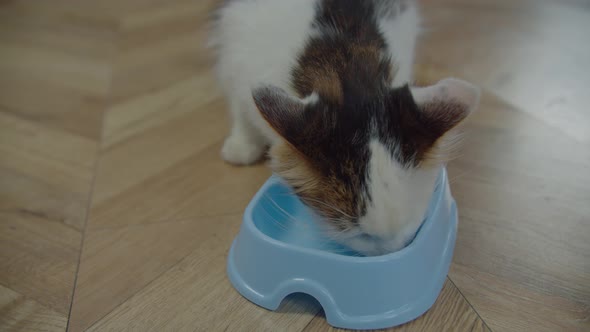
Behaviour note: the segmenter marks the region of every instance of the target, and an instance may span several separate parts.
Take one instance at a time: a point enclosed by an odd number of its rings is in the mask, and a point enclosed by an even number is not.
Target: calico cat
[[[217,11],[211,40],[216,52],[219,83],[228,101],[232,120],[231,131],[222,148],[221,155],[228,163],[246,165],[258,161],[270,146],[271,168],[292,186],[301,200],[320,214],[339,241],[363,254],[376,255],[398,250],[407,244],[422,223],[440,167],[451,157],[459,137],[457,128],[479,104],[479,89],[468,82],[452,78],[442,80],[430,86],[412,86],[412,65],[416,40],[419,32],[419,15],[415,3],[405,0],[226,0]]]

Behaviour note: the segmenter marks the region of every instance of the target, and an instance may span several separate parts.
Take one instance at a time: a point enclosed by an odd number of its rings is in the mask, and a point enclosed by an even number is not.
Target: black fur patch
[[[403,165],[409,167],[414,166],[418,166],[424,155],[436,141],[444,132],[441,127],[431,120],[426,114],[414,101],[409,86],[402,87],[402,88],[391,90],[387,99],[385,99],[385,112],[376,114],[379,125],[377,127],[379,139],[389,147],[393,147],[394,157]]]
[[[375,134],[374,121],[386,116],[385,107],[389,105],[387,101],[394,72],[392,61],[387,56],[387,46],[377,26],[375,6],[376,2],[364,0],[324,0],[319,3],[313,27],[320,33],[309,40],[292,73],[292,85],[302,98],[316,91],[320,97],[320,102],[307,108],[292,130],[287,132],[285,138],[304,154],[316,168],[326,176],[336,178],[351,194],[351,201],[345,204],[353,204],[358,216],[362,216],[366,211],[367,202],[359,201],[359,197],[367,197],[368,165],[370,158],[369,141]],[[384,2],[377,1],[381,9]],[[395,140],[386,140],[393,144]]]

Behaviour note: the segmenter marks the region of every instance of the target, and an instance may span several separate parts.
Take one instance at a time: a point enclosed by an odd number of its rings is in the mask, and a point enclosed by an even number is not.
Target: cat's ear
[[[476,86],[468,82],[458,79],[452,78],[448,78],[440,81],[433,85],[425,87],[412,87],[411,90],[414,100],[425,116],[438,121],[442,129],[450,130],[468,117],[478,106],[480,97],[480,89]]]
[[[431,86],[411,88],[411,92],[423,118],[428,124],[429,129],[438,138],[425,157],[425,159],[429,159],[434,162],[443,162],[452,158],[455,149],[460,141],[460,126],[468,117],[472,113],[476,110],[479,104],[480,94],[480,89],[476,86],[468,82],[458,79],[452,78],[448,78],[440,81]]]
[[[306,106],[309,100],[304,100],[291,96],[284,90],[275,86],[268,85],[255,88],[252,93],[254,101],[260,113],[272,128],[281,136],[291,143],[295,145],[294,139],[299,136],[304,124],[304,118]]]

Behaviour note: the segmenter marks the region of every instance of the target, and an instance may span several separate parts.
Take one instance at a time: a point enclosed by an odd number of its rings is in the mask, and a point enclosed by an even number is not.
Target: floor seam
[[[321,308],[310,320],[301,330],[301,332],[305,331],[319,315],[323,312],[323,308]]]
[[[478,318],[482,321],[484,325],[489,331],[493,332],[493,331],[487,323],[469,300],[463,293],[461,290],[455,283],[450,276],[447,276],[448,279],[463,298],[468,304],[473,311],[474,311]]]
[[[193,113],[194,112],[201,112],[201,108],[204,108],[213,104],[218,103],[222,100],[221,97],[217,97],[212,99],[213,100],[200,104],[195,104],[195,109],[186,112],[169,119],[166,121],[158,124],[156,127],[148,128],[148,130],[152,130],[158,127],[164,126],[169,123],[177,120],[182,117]],[[129,141],[131,141],[144,134],[142,133],[134,133],[121,139],[106,145],[101,145],[101,151],[105,151],[107,152],[118,149],[122,145]],[[223,142],[223,136],[222,139],[216,140],[215,141],[216,144]],[[114,105],[126,102],[124,101],[116,101]],[[109,107],[105,111],[105,115],[110,112]],[[138,97],[130,97],[130,101],[132,99]],[[155,93],[154,91],[149,93]],[[205,147],[209,148],[210,146]]]
[[[170,271],[180,264],[196,251],[200,249],[203,245],[199,245],[190,251],[185,255],[180,258],[175,262],[171,264],[168,268],[165,269],[160,273],[155,276],[144,285],[135,292],[119,302],[115,305],[107,312],[103,315],[92,322],[89,326],[84,329],[87,330],[93,327],[114,311],[131,299],[136,296],[142,291],[148,287],[162,276]]]
[[[92,203],[95,192],[96,184],[100,162],[102,155],[102,145],[105,134],[105,122],[106,112],[112,102],[113,86],[115,61],[115,57],[118,52],[118,42],[120,35],[120,26],[117,26],[114,38],[114,43],[112,53],[109,58],[110,66],[110,79],[108,89],[107,97],[105,97],[104,108],[100,120],[100,136],[97,142],[96,151],[96,156],[93,168],[93,176],[90,185],[87,202],[83,227],[81,232],[82,236],[81,237],[79,253],[74,280],[69,310],[67,318],[66,332],[70,331],[71,316],[73,308],[76,292],[78,285],[78,280],[84,247],[86,232],[91,211]]]
[[[81,262],[84,246],[85,238],[90,211],[97,177],[98,169],[100,158],[100,151],[97,152],[94,169],[94,174],[92,179],[88,196],[88,201],[86,205],[86,211],[84,221],[84,225],[81,234],[80,246],[78,259],[74,281],[74,285],[72,290],[71,297],[70,306],[67,318],[67,324],[66,331],[69,331],[70,327],[70,320],[73,309],[73,307],[78,280],[80,269]]]
[[[88,326],[83,329],[87,330],[93,327],[114,311],[122,305],[134,297],[140,292],[151,284],[156,280],[176,266],[190,255],[191,255],[193,251],[191,251],[177,261],[173,263],[170,267],[164,270],[160,273],[156,275],[153,279],[148,282],[142,287],[135,292],[114,305],[110,310],[103,315],[94,320]]]

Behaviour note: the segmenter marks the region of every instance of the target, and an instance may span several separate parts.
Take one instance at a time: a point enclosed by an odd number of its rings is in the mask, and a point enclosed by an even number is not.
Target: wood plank
[[[587,306],[576,303],[562,296],[556,295],[547,295],[537,291],[530,291],[527,286],[512,279],[499,277],[493,274],[481,271],[475,268],[454,264],[450,274],[466,296],[493,330],[506,331],[588,331],[590,327],[590,311]]]
[[[218,225],[213,221],[206,223],[200,220],[189,219],[182,221],[137,225],[121,228],[114,228],[98,230],[88,230],[86,234],[70,320],[70,331],[83,331],[118,306],[123,303],[161,274],[165,272],[208,239],[222,225]]]
[[[223,137],[226,124],[225,119],[211,109],[215,110],[218,106],[214,104],[176,118],[172,121],[166,122],[107,149],[103,152],[98,170],[96,189],[94,193],[93,210],[127,189],[198,153]],[[200,123],[207,123],[207,126],[201,126]]]
[[[208,72],[170,85],[163,89],[130,97],[114,104],[105,115],[104,150],[97,174],[97,184],[93,198],[89,227],[93,229],[167,220],[179,220],[201,216],[239,213],[243,211],[249,199],[270,174],[268,168],[261,166],[241,168],[228,166],[219,158],[220,144],[227,131],[226,106],[211,83],[212,79]]]
[[[225,113],[225,104],[220,101],[220,95],[211,83],[211,77],[207,75],[195,75],[185,80],[181,80],[162,89],[148,92],[142,95],[119,102],[113,104],[107,111],[104,122],[104,137],[102,147],[107,148],[148,130],[155,128],[180,117],[199,110],[218,113]]]
[[[588,80],[587,70],[590,66],[590,46],[582,41],[586,39],[585,31],[590,30],[590,10],[589,6],[569,5],[562,2],[526,0],[522,1],[481,1],[458,0],[428,1],[421,1],[427,31],[421,44],[420,62],[438,65],[450,70],[454,75],[461,75],[475,82],[556,129],[563,135],[578,141],[590,143],[590,114],[584,110],[590,102],[590,96],[585,92]]]
[[[241,215],[199,219],[200,223],[215,224],[215,232],[196,249],[178,264],[155,280],[130,299],[122,304],[88,330],[93,331],[130,329],[145,331],[160,331],[164,329],[178,331],[218,331],[222,330],[267,331],[299,331],[309,323],[319,308],[313,304],[301,306],[296,298],[284,304],[279,313],[272,313],[249,302],[242,297],[233,289],[226,276],[225,266],[228,249],[240,226]]]
[[[58,313],[39,304],[17,293],[12,290],[0,285],[0,330],[5,331],[29,331],[33,332],[38,331],[48,332],[57,331],[66,331],[67,320],[66,316]]]
[[[212,66],[211,54],[205,50],[207,40],[209,11],[217,0],[198,1],[174,0],[165,2],[155,3],[147,5],[141,1],[137,2],[140,7],[121,18],[120,41],[120,50],[114,59],[113,92],[112,100],[118,101],[154,90],[158,90],[198,75],[202,76],[207,75]],[[211,84],[210,88],[216,88],[216,84]]]
[[[1,2],[0,7],[0,85],[0,106],[6,110],[25,118],[93,139],[100,138],[101,117],[105,100],[110,88],[111,70],[109,62],[114,50],[114,31],[112,26],[78,20],[71,6],[74,0],[67,3],[54,3],[51,7],[40,4],[35,6],[23,1]]]
[[[57,1],[50,5],[28,1],[0,1],[0,264],[0,301],[3,307],[0,317],[1,330],[65,330],[75,280],[81,242],[98,149],[104,107],[110,86],[110,73],[109,59],[114,49],[113,26],[102,22],[83,22],[69,5],[74,2]]]
[[[467,126],[467,139],[460,158],[448,166],[453,192],[459,204],[460,220],[458,239],[451,276],[461,290],[492,329],[523,331],[532,330],[562,330],[583,331],[589,328],[588,309],[590,294],[590,261],[587,237],[590,211],[586,202],[590,200],[590,148],[587,143],[564,133],[559,128],[530,112],[524,112],[492,94],[484,94],[481,107]],[[423,65],[417,67],[424,82],[432,81],[449,75],[448,69]],[[483,287],[477,279],[485,279],[489,287]]]
[[[197,217],[242,213],[253,195],[270,175],[268,168],[263,165],[252,167],[233,167],[224,163],[219,156],[221,141],[214,144],[178,163],[148,175],[136,184],[123,189],[111,199],[93,207],[89,227],[94,229],[168,220],[180,220]],[[134,157],[133,153],[127,156]]]
[[[78,251],[82,235],[76,230],[61,223],[55,222],[33,214],[24,212],[18,214],[2,212],[0,216],[0,280],[2,285],[35,301],[64,316],[68,314],[78,259]]]
[[[5,212],[37,214],[53,221],[62,222],[81,231],[86,216],[87,200],[93,175],[97,146],[95,141],[29,121],[0,110],[0,208]]]
[[[82,231],[86,215],[87,202],[92,180],[97,145],[95,141],[49,126],[27,120],[10,113],[0,112],[0,223],[2,230],[0,237],[0,284],[62,315],[68,315],[78,259]]]
[[[0,110],[0,150],[1,154],[0,161],[5,168],[27,174],[36,179],[76,194],[88,194],[88,185],[93,174],[97,147],[95,141],[71,134],[29,121]]]
[[[590,160],[590,149],[579,149],[583,143],[559,134],[549,125],[526,113],[519,112],[508,105],[498,108],[496,102],[492,108],[484,104],[479,114],[494,113],[497,123],[524,123],[517,134],[493,125],[492,129],[484,122],[475,120],[470,130],[473,134],[463,150],[463,156],[449,167],[453,190],[460,209],[460,223],[457,245],[451,277],[492,329],[521,331],[532,330],[587,330],[590,325],[587,319],[590,294],[590,247],[586,235],[590,230],[589,220],[590,210],[585,202],[590,200],[590,174],[587,170]]]

